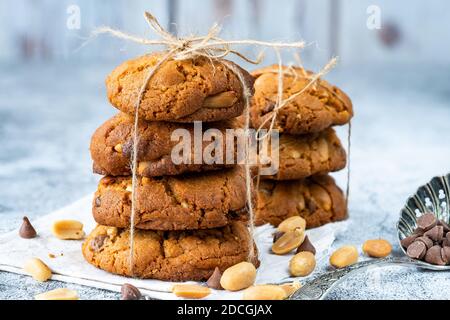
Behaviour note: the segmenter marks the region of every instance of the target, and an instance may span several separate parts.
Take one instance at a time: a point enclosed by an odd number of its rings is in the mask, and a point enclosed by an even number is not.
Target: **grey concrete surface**
[[[350,229],[336,241],[335,245],[354,244],[360,247],[365,239],[382,237],[392,241],[395,252],[399,251],[395,235],[395,224],[399,211],[408,196],[434,176],[450,172],[450,82],[448,67],[434,66],[419,67],[415,66],[366,67],[337,68],[328,78],[342,87],[352,98],[356,115],[353,122],[351,166]],[[100,124],[116,111],[108,105],[103,82],[104,78],[113,65],[18,65],[0,66],[0,234],[19,227],[23,215],[35,218],[69,203],[94,190],[98,177],[92,174],[88,149],[90,136]],[[450,299],[450,291],[441,289],[450,287],[449,273],[430,272],[401,267],[389,267],[370,271],[350,277],[328,295],[330,299]],[[32,299],[34,295],[48,289],[68,285],[53,281],[41,285],[26,277],[0,271],[0,299]],[[79,291],[82,299],[118,299],[119,294],[70,284]],[[345,186],[345,171],[335,175],[341,186]],[[345,140],[346,128],[339,128],[339,134]]]

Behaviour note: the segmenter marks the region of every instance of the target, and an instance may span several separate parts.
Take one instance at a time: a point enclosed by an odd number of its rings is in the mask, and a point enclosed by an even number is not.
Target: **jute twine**
[[[164,54],[155,66],[149,70],[140,89],[135,105],[134,127],[133,134],[133,150],[131,163],[132,173],[132,179],[130,231],[130,269],[132,273],[134,269],[133,256],[134,251],[135,211],[137,180],[137,148],[139,140],[138,131],[138,112],[148,85],[157,70],[168,60],[183,60],[203,57],[223,64],[237,77],[242,87],[245,106],[244,116],[245,120],[244,127],[246,142],[250,136],[250,105],[251,91],[248,87],[244,76],[240,70],[232,64],[221,59],[231,55],[239,58],[251,64],[258,65],[262,59],[262,50],[256,59],[252,59],[233,48],[235,46],[254,46],[262,48],[270,48],[275,51],[278,62],[278,89],[277,102],[272,114],[269,132],[262,137],[256,136],[260,139],[270,137],[270,133],[274,126],[278,111],[291,101],[303,93],[321,77],[333,68],[336,63],[336,58],[332,59],[320,72],[312,76],[309,83],[302,90],[283,100],[283,81],[284,71],[282,67],[281,49],[291,49],[300,50],[305,47],[305,42],[269,42],[253,40],[225,40],[219,37],[221,28],[216,22],[205,36],[190,36],[182,38],[176,37],[164,29],[152,14],[145,12],[144,17],[150,27],[160,39],[146,39],[107,27],[101,27],[92,32],[93,37],[106,33],[125,40],[145,45],[165,47]],[[251,240],[254,234],[254,217],[252,201],[252,181],[249,157],[249,147],[247,142],[245,155],[246,198],[250,221],[249,222]],[[248,261],[253,261],[255,257],[253,241],[250,241]],[[257,132],[261,129],[266,122],[264,122]]]

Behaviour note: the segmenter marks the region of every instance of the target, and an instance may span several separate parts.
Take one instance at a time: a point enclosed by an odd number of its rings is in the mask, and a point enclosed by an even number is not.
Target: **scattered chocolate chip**
[[[427,250],[425,245],[423,242],[419,241],[415,241],[415,242],[408,246],[407,251],[407,255],[412,258],[415,259],[422,259],[425,255]]]
[[[142,295],[141,294],[139,290],[139,289],[132,285],[127,283],[126,283],[122,285],[121,290],[122,300],[140,300]]]
[[[316,254],[316,250],[312,243],[310,241],[308,237],[309,236],[305,236],[305,238],[303,242],[297,249],[296,253],[302,252],[305,251],[310,252],[315,255]]]
[[[425,261],[432,264],[439,265],[445,265],[445,263],[443,259],[442,260],[441,250],[442,248],[438,245],[436,245],[427,250],[427,252],[425,256]]]
[[[427,231],[434,227],[437,223],[437,219],[435,215],[432,213],[425,213],[425,214],[418,218],[417,222],[418,228],[424,231]]]
[[[443,221],[444,220],[439,220],[437,224],[438,224],[438,225],[443,227],[444,233],[450,232],[450,225]]]
[[[442,259],[446,264],[450,264],[450,247],[444,247],[442,248],[441,249],[441,253]]]
[[[23,222],[20,228],[19,233],[20,237],[27,239],[35,238],[37,234],[36,230],[34,228],[27,217],[25,215],[23,218]]]
[[[406,237],[400,241],[402,247],[406,248],[414,242],[420,235],[416,234],[413,233],[413,234],[407,237]]]
[[[436,242],[438,242],[442,241],[444,233],[443,230],[443,226],[440,226],[436,225],[436,226],[429,230],[424,233],[424,236],[426,236],[432,240]]]
[[[107,235],[99,235],[92,239],[90,243],[91,248],[97,251],[103,246],[104,242],[108,237]]]
[[[434,244],[432,240],[425,236],[420,236],[422,237],[418,237],[414,242],[415,242],[419,241],[424,243],[425,244],[427,249],[431,248]]]
[[[99,196],[95,198],[95,203],[96,207],[100,207],[101,205],[101,200],[100,196]]]
[[[284,233],[285,232],[279,231],[275,231],[277,232],[273,233],[273,243],[275,243]]]
[[[222,274],[219,269],[220,268],[216,267],[213,273],[209,278],[206,283],[208,287],[214,289],[219,290],[223,290],[222,285],[221,287],[220,281]]]

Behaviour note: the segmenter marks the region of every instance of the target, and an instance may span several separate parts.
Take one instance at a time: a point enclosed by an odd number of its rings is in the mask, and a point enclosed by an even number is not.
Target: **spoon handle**
[[[359,262],[350,266],[325,273],[310,281],[303,286],[293,294],[291,295],[290,300],[320,300],[324,299],[328,292],[342,280],[352,272],[360,272],[372,266],[380,266],[388,264],[392,264],[415,265],[414,261],[405,257],[386,257],[388,258],[377,259]]]

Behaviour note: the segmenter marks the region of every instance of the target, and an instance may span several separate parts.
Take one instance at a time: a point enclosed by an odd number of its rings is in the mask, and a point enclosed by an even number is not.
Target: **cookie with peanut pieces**
[[[306,221],[306,227],[309,228],[317,227],[327,223],[345,219],[347,215],[345,196],[332,177],[328,175],[318,175],[299,180],[281,181],[261,180],[257,192],[257,205],[255,209],[255,224],[260,225],[267,223],[277,226],[284,220],[289,217],[296,216],[302,216]]]

